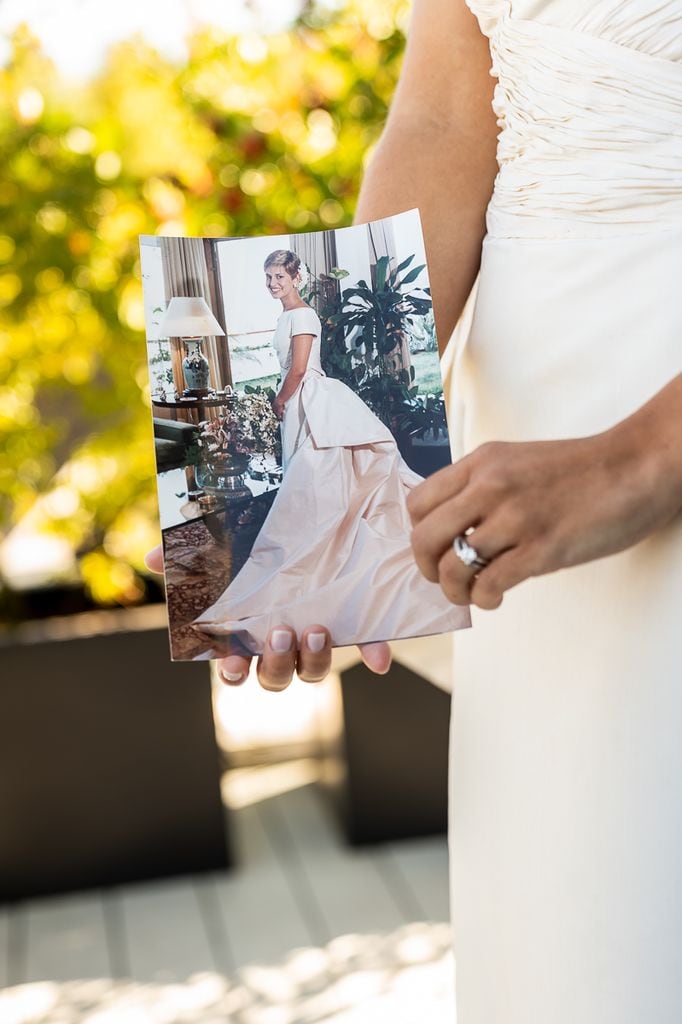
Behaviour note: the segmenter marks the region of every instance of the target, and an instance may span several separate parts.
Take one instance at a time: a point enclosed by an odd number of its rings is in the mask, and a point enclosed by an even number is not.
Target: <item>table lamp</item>
[[[181,364],[188,394],[198,397],[205,396],[209,391],[209,362],[201,350],[201,343],[204,336],[224,336],[225,333],[203,297],[172,297],[159,324],[159,333],[167,337],[180,337],[185,346],[186,353]]]

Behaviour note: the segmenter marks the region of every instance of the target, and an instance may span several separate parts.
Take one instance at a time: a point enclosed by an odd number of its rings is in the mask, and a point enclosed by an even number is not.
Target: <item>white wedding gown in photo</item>
[[[193,622],[202,632],[217,636],[235,634],[253,653],[261,653],[271,627],[288,624],[300,635],[305,627],[319,623],[329,628],[334,646],[444,632],[470,625],[469,609],[448,603],[439,586],[426,580],[416,567],[409,540],[411,526],[405,502],[409,491],[424,479],[407,467],[389,430],[348,386],[324,373],[320,359],[321,323],[315,311],[309,306],[282,311],[272,340],[284,375],[289,370],[291,338],[298,334],[315,335],[303,380],[285,406],[282,429],[284,479],[247,561],[220,598]]]
[[[525,582],[509,591],[496,611],[472,610],[472,628],[455,635],[450,772],[451,907],[457,979],[457,1024],[680,1024],[682,1017],[682,515],[625,552]],[[682,370],[682,0],[467,0],[491,46],[500,168],[488,209],[479,276],[450,344],[451,429],[457,458],[489,440],[522,441],[586,436],[607,429],[636,410]]]

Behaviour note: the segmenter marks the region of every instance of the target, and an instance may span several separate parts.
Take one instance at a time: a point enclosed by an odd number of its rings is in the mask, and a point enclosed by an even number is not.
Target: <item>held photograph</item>
[[[427,476],[452,461],[420,213],[415,209],[370,223],[308,233],[242,238],[189,238],[140,235],[151,402],[172,660],[206,660],[233,653],[260,654],[271,627],[286,624],[300,635],[311,623],[324,623],[335,646],[430,635],[471,626],[468,606],[455,606],[417,569],[410,543],[409,492]]]

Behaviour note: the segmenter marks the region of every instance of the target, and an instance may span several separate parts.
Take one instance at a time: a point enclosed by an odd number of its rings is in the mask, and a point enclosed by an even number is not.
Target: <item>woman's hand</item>
[[[260,685],[267,690],[283,690],[289,685],[295,672],[305,682],[318,682],[326,677],[331,667],[331,637],[325,626],[312,625],[303,630],[301,650],[296,649],[297,638],[294,630],[285,626],[275,628],[269,633],[265,653],[258,658],[257,674]],[[222,681],[230,685],[240,685],[247,680],[251,659],[240,655],[232,655],[217,661],[218,673]],[[367,668],[378,674],[384,674],[390,669],[391,655],[388,643],[372,643],[358,646],[361,656]],[[163,573],[162,547],[158,546],[147,554],[144,562],[152,572]]]
[[[281,421],[283,417],[285,404],[282,400],[278,394],[272,401],[272,405],[273,411],[277,419]]]
[[[682,508],[682,475],[678,463],[666,458],[669,446],[662,432],[648,433],[649,420],[637,414],[601,434],[577,439],[531,442],[492,442],[483,444],[453,465],[440,470],[411,492],[407,505],[413,523],[412,542],[417,563],[428,580],[439,582],[447,597],[457,605],[475,604],[487,610],[499,607],[505,592],[525,579],[613,554],[634,544],[671,520]],[[451,547],[455,537],[474,527],[466,538],[481,556],[492,560],[483,570],[463,563]]]

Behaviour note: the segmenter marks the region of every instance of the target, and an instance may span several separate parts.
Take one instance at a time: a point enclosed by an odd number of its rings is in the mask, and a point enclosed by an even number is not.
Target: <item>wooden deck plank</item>
[[[240,967],[253,963],[264,964],[276,962],[292,949],[307,946],[319,940],[310,911],[292,886],[264,825],[259,805],[252,804],[233,811],[233,834],[238,866],[230,872],[216,875],[216,891],[223,917],[234,967]]]
[[[200,906],[198,902],[193,878],[185,876],[120,887],[120,895],[126,942],[128,950],[130,976],[137,981],[165,983],[185,980],[195,972],[214,970],[215,965]]]
[[[105,977],[110,975],[110,966],[101,893],[97,890],[84,893],[72,893],[27,901],[17,908],[17,915],[23,916],[25,932],[25,959],[24,976],[18,980],[25,982],[48,980],[61,981]]]
[[[279,848],[279,856],[290,872],[303,874],[320,909],[326,926],[326,940],[345,934],[390,930],[404,924],[409,918],[395,899],[384,876],[381,849],[373,847],[359,848],[346,848],[325,801],[314,785],[307,785],[280,795],[269,803],[273,832]]]
[[[102,893],[102,901],[111,974],[111,978],[126,978],[130,976],[130,967],[129,952],[125,927],[124,914],[120,886],[103,888]]]
[[[449,916],[448,848],[446,837],[436,836],[397,841],[388,845],[386,854],[393,859],[405,883],[412,892],[421,912],[421,919],[436,922],[448,922]]]
[[[8,979],[9,975],[9,913],[7,907],[0,907],[0,989],[6,987],[9,983]]]
[[[195,897],[201,914],[212,956],[214,968],[225,975],[231,973],[235,967],[235,959],[221,906],[219,883],[225,872],[209,872],[193,876]]]
[[[26,941],[27,921],[23,903],[19,902],[7,906],[6,910],[7,918],[7,949],[6,972],[6,985],[11,986],[23,983],[26,973]]]

